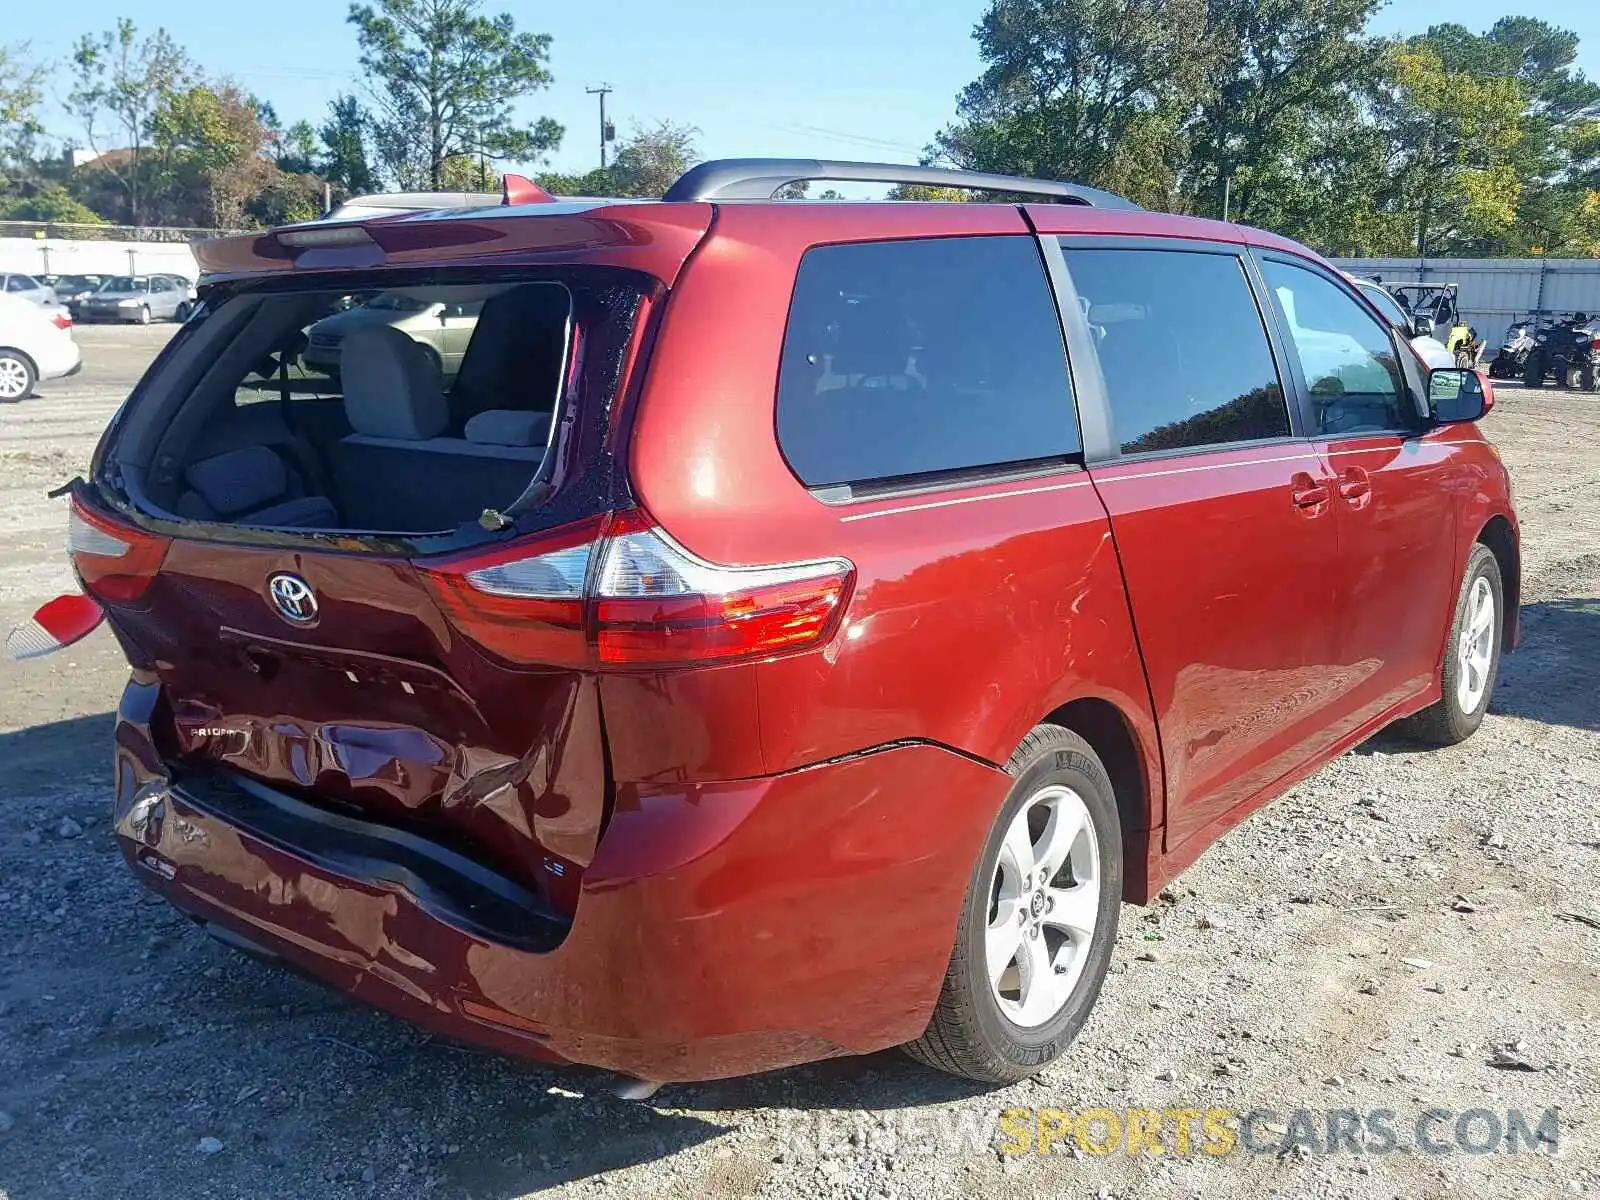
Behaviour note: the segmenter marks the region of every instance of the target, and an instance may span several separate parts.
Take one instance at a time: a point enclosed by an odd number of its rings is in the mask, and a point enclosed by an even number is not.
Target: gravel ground
[[[0,662],[0,805],[14,834],[0,841],[0,1197],[464,1196],[500,1200],[532,1193],[731,1196],[1164,1195],[1375,1197],[1600,1195],[1600,698],[1600,398],[1506,388],[1485,425],[1514,472],[1525,533],[1525,649],[1507,659],[1491,717],[1467,746],[1431,753],[1382,737],[1339,760],[1228,835],[1152,910],[1126,909],[1120,946],[1099,1009],[1066,1059],[1022,1086],[984,1092],[887,1053],[728,1082],[666,1088],[647,1104],[613,1100],[597,1072],[547,1069],[458,1049],[216,945],[134,884],[108,834],[110,708],[121,688],[122,662],[104,631],[65,654],[24,666]],[[1422,1110],[1447,1110],[1440,1135],[1467,1109],[1558,1111],[1559,1147],[1496,1153],[1178,1153],[1169,1127],[1165,1153],[1090,1155],[1063,1141],[1051,1155],[1003,1153],[998,1114],[1008,1108],[1271,1109],[1256,1138],[1271,1147],[1300,1130],[1293,1111],[1394,1109],[1402,1144]],[[84,468],[98,432],[168,329],[80,329],[87,370],[0,412],[0,630],[70,580],[59,549],[65,509],[42,492]]]

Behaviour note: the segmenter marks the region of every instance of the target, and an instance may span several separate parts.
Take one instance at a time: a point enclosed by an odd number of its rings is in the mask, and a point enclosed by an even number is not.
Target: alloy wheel
[[[23,398],[29,389],[29,378],[26,366],[18,360],[9,356],[0,358],[0,400],[15,400]]]
[[[1493,641],[1496,623],[1494,594],[1488,579],[1480,575],[1473,583],[1468,598],[1465,620],[1459,637],[1458,650],[1457,703],[1464,714],[1471,714],[1484,702],[1493,656]]]
[[[1019,1027],[1034,1028],[1054,1018],[1070,998],[1085,967],[1099,914],[1101,877],[1098,845],[1092,815],[1077,792],[1060,784],[1040,788],[1017,812],[1006,831],[992,881],[985,942],[987,977],[994,997],[1006,1018]]]

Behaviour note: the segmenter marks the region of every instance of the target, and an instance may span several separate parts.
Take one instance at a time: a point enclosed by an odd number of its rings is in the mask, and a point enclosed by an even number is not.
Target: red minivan
[[[201,244],[202,304],[127,399],[71,498],[70,551],[89,601],[59,601],[12,639],[26,653],[65,641],[103,611],[133,667],[115,729],[116,835],[136,876],[221,937],[442,1032],[513,1053],[600,1066],[649,1081],[706,1079],[903,1044],[922,1061],[980,1080],[1017,1080],[1062,1054],[1095,1002],[1112,952],[1120,901],[1144,902],[1225,830],[1328,760],[1397,720],[1436,744],[1466,739],[1489,706],[1500,654],[1517,640],[1518,530],[1505,467],[1473,423],[1492,399],[1476,372],[1427,369],[1346,279],[1303,246],[1240,226],[1145,212],[1112,195],[1064,184],[872,164],[739,159],[697,166],[656,203],[549,201],[335,219]],[[1040,204],[766,202],[796,179],[932,183],[1040,197]]]

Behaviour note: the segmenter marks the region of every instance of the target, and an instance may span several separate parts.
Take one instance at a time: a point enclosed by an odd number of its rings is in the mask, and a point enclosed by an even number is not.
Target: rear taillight
[[[766,657],[820,644],[837,629],[853,581],[854,565],[842,559],[756,567],[730,567],[704,562],[679,545],[640,511],[631,511],[562,528],[495,555],[421,567],[454,625],[484,647],[515,661],[616,668],[678,665]]]
[[[98,600],[114,604],[136,601],[148,589],[163,561],[170,544],[168,540],[88,511],[74,499],[68,525],[67,549],[85,589]]]
[[[75,593],[58,596],[40,607],[31,618],[12,630],[7,640],[7,650],[10,657],[20,661],[44,656],[77,642],[97,628],[105,614],[93,598]]]
[[[51,316],[51,321],[58,329],[65,330],[69,330],[72,326],[72,320],[70,315],[66,311],[58,310]]]

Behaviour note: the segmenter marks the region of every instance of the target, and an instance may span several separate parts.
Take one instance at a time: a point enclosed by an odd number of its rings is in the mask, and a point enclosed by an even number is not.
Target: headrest
[[[880,301],[864,300],[847,306],[841,316],[839,332],[831,366],[834,374],[876,377],[898,376],[906,373],[913,340],[905,318],[897,309]]]
[[[217,515],[226,517],[258,508],[283,496],[288,489],[288,475],[282,459],[268,446],[256,445],[235,450],[194,462],[186,468],[185,477],[191,488]]]
[[[345,414],[355,433],[401,440],[426,440],[439,435],[448,424],[448,411],[439,370],[427,350],[406,334],[388,325],[358,328],[345,338],[340,352]]]
[[[552,413],[498,409],[481,412],[468,420],[464,431],[466,440],[474,443],[518,447],[543,446],[548,439]]]

